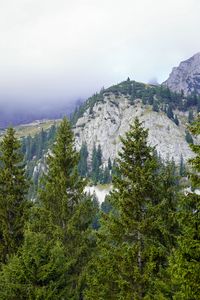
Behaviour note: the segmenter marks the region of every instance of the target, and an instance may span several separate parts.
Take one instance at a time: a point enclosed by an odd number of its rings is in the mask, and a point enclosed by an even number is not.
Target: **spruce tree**
[[[168,118],[173,119],[174,117],[172,106],[173,105],[169,104],[167,110],[167,114]]]
[[[191,109],[188,114],[188,121],[190,124],[194,121],[194,117],[193,112]]]
[[[153,111],[158,112],[159,112],[159,110],[158,101],[154,99],[153,104],[153,108],[152,106]]]
[[[101,147],[102,146],[98,145],[97,152],[97,161],[99,168],[102,164],[102,152]]]
[[[112,170],[112,163],[110,158],[109,156],[108,163],[108,169],[111,170]]]
[[[174,122],[178,127],[179,125],[179,121],[177,115],[176,114],[174,118]]]
[[[39,132],[41,133],[38,133],[36,141],[37,141],[36,157],[38,159],[40,159],[42,157],[43,151],[45,147],[46,137],[46,133],[43,129]]]
[[[194,193],[191,192],[181,198],[178,209],[177,217],[180,224],[181,232],[180,236],[178,238],[178,247],[175,248],[170,258],[169,272],[171,276],[171,290],[174,292],[173,299],[199,299],[200,291],[200,238],[200,196],[194,192]],[[200,178],[199,174],[200,170],[200,144],[195,145],[191,144],[190,146],[196,156],[189,161],[195,172],[190,175],[193,190],[200,188]],[[191,127],[191,132],[195,135],[200,135],[200,116],[197,120]]]
[[[100,167],[102,164],[102,152],[101,147],[99,144],[97,150],[95,145],[94,144],[92,155],[92,167],[91,176],[94,183],[95,184],[102,180],[103,175],[102,173],[102,169],[100,169]]]
[[[28,183],[25,177],[25,169],[22,163],[23,158],[20,150],[21,146],[20,143],[15,136],[15,132],[13,128],[8,128],[6,133],[1,142],[0,147],[0,219],[0,258],[2,262],[6,262],[11,255],[17,251],[18,247],[22,244],[24,233],[24,225],[27,218],[28,212],[28,208],[30,204],[26,197],[28,189]]]
[[[179,173],[181,177],[182,177],[186,176],[186,170],[184,162],[183,156],[181,153],[179,168]]]
[[[192,144],[193,144],[193,140],[192,136],[188,130],[186,130],[185,135],[185,139],[187,143]]]
[[[0,273],[0,299],[4,300],[11,299],[21,300],[30,299],[70,299],[66,296],[68,289],[66,274],[69,268],[66,260],[65,251],[61,241],[59,239],[51,238],[51,240],[47,234],[40,232],[36,232],[26,229],[25,234],[24,243],[17,253],[9,260],[8,264],[4,265],[2,270]]]
[[[97,150],[95,145],[93,146],[92,157],[92,164],[91,177],[95,185],[97,183],[99,174],[99,170],[97,158]]]
[[[78,171],[80,176],[82,177],[86,177],[88,172],[88,168],[87,164],[88,154],[87,146],[84,142],[80,150],[80,156],[78,166]]]
[[[91,199],[85,195],[84,190],[86,183],[78,174],[77,168],[79,155],[75,150],[74,139],[70,124],[66,118],[64,118],[58,129],[56,142],[48,159],[48,172],[44,177],[42,189],[39,194],[39,203],[46,211],[50,212],[53,224],[58,227],[61,234],[61,240],[64,246],[67,261],[70,266],[70,270],[68,272],[68,288],[66,298],[69,299],[79,299],[81,296],[82,290],[84,286],[83,276],[85,266],[90,256],[92,249],[93,238],[91,240],[91,226],[95,213],[95,209]]]
[[[154,149],[147,144],[148,131],[144,129],[137,118],[130,131],[126,134],[125,138],[121,138],[122,144],[122,150],[119,154],[118,165],[117,170],[118,176],[113,179],[114,190],[111,194],[109,201],[113,208],[111,212],[105,215],[101,221],[102,225],[98,235],[98,250],[96,256],[91,263],[88,272],[88,288],[85,294],[86,299],[145,299],[152,299],[155,293],[158,294],[157,287],[162,283],[163,270],[166,266],[167,256],[174,241],[173,235],[176,234],[176,226],[173,220],[173,214],[176,203],[176,195],[174,191],[175,185],[170,167],[167,172],[163,165],[163,170],[159,170],[158,162],[154,153]]]

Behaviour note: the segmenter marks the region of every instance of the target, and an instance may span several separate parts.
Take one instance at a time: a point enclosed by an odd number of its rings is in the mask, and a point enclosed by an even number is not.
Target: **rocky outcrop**
[[[140,99],[134,101],[134,104],[131,104],[129,96],[122,95],[118,96],[112,93],[106,93],[102,102],[97,102],[94,106],[91,114],[89,109],[87,109],[81,118],[79,118],[74,129],[77,149],[79,150],[83,143],[87,144],[91,160],[91,155],[94,144],[97,146],[101,145],[103,161],[106,164],[109,158],[114,159],[121,148],[120,136],[123,136],[129,129],[131,124],[136,116],[144,123],[144,127],[149,128],[149,144],[156,147],[157,151],[165,160],[173,157],[176,163],[179,163],[181,155],[186,160],[193,155],[185,138],[185,128],[186,113],[177,113],[180,123],[178,127],[172,120],[168,118],[164,112],[158,112],[152,111],[152,106],[144,105]]]
[[[177,92],[181,92],[183,91],[185,95],[189,95],[193,92],[200,94],[200,52],[199,52],[187,60],[181,62],[179,66],[173,68],[171,74],[170,74],[168,79],[163,83],[163,85],[168,86],[172,91]]]

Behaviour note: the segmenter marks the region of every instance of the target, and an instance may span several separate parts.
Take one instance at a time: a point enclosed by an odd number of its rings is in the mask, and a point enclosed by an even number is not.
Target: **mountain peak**
[[[185,95],[188,95],[194,92],[200,94],[200,52],[199,52],[186,60],[181,62],[178,67],[174,67],[169,77],[163,84],[164,85],[169,87],[172,91],[177,92],[181,92],[183,91]]]

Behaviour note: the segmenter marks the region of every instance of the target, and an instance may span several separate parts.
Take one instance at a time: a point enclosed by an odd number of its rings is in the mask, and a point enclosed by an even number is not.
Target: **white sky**
[[[173,66],[178,65],[181,60],[185,60],[200,50],[200,0],[115,0],[0,0],[0,102],[9,99],[16,101],[20,99],[27,101],[68,101],[89,96],[104,86],[108,86],[126,79],[128,75],[133,80],[147,82],[155,77],[160,83],[167,78]]]

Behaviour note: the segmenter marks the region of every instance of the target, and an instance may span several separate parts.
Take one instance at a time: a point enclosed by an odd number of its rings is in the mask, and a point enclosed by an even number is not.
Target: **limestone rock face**
[[[191,94],[192,92],[196,92],[200,95],[200,52],[199,52],[187,60],[181,62],[179,66],[173,68],[171,74],[170,74],[168,79],[163,83],[163,85],[168,86],[171,90],[175,92],[179,92],[183,91],[185,95]]]
[[[184,122],[187,118],[186,113],[175,112],[178,116],[180,124],[178,126],[162,112],[156,112],[152,111],[152,107],[147,105],[143,105],[141,99],[135,100],[134,104],[131,105],[129,97],[124,95],[116,96],[112,93],[106,93],[102,102],[99,102],[94,105],[92,114],[88,110],[84,113],[83,117],[79,118],[74,129],[77,150],[79,150],[82,144],[86,142],[89,153],[89,160],[91,160],[92,149],[95,143],[96,146],[100,145],[102,150],[102,158],[105,165],[110,157],[112,161],[117,156],[118,152],[121,148],[120,136],[122,136],[128,131],[136,116],[143,122],[145,128],[149,128],[149,144],[156,147],[157,151],[163,159],[170,159],[173,157],[176,163],[180,163],[181,154],[185,161],[193,155],[185,138],[185,132],[186,128]]]

